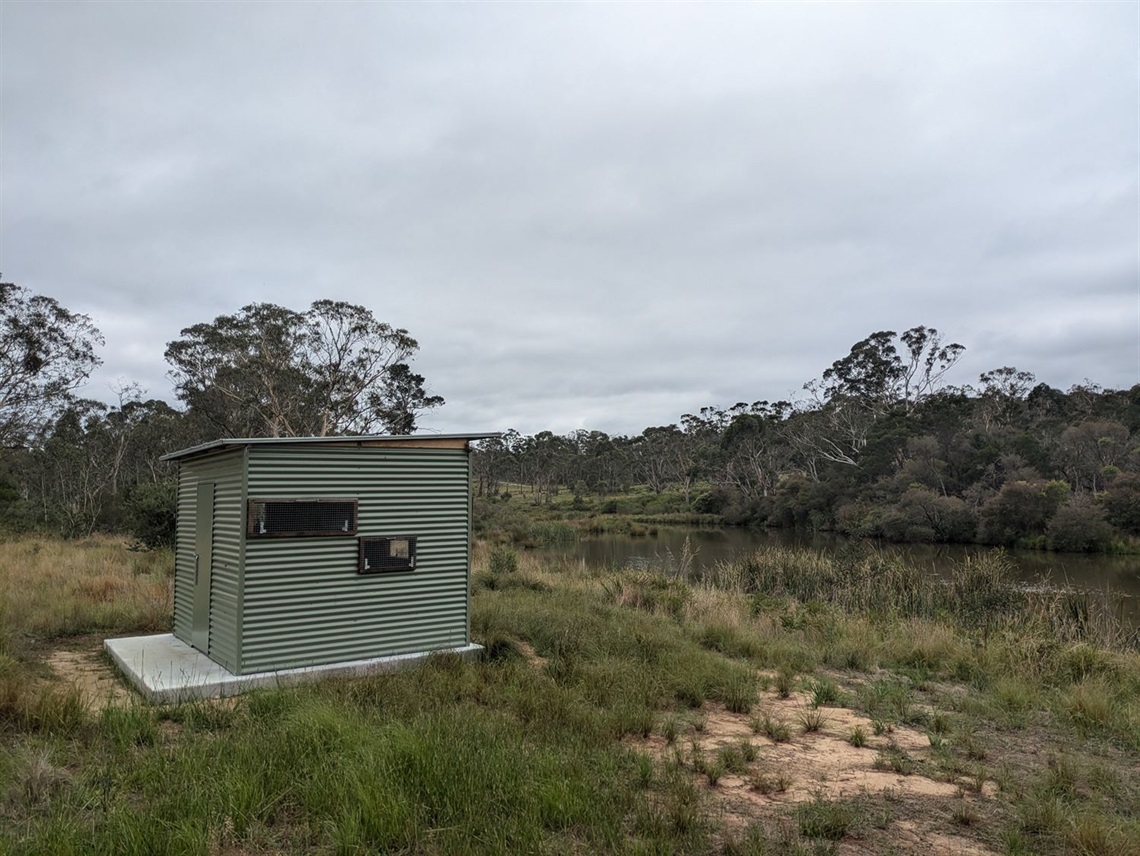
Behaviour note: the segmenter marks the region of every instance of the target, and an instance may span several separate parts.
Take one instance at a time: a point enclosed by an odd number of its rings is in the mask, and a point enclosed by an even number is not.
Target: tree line
[[[174,508],[173,469],[158,460],[163,453],[224,437],[307,436],[377,433],[411,433],[421,412],[444,403],[411,367],[419,345],[407,330],[379,321],[365,306],[320,299],[302,312],[262,302],[187,328],[164,351],[179,408],[146,395],[136,383],[125,383],[116,390],[118,402],[110,405],[78,396],[78,391],[101,361],[102,336],[89,317],[13,283],[0,283],[0,520],[7,528],[39,528],[76,536],[99,530],[132,530],[147,544],[168,543],[172,537]]]
[[[475,459],[476,493],[492,498],[518,485],[537,502],[548,502],[558,491],[569,490],[577,497],[614,498],[638,484],[673,498],[656,508],[720,515],[727,523],[822,529],[901,542],[975,542],[1077,551],[1119,549],[1140,533],[1140,384],[1128,390],[1106,390],[1089,381],[1062,391],[1038,382],[1032,373],[1007,366],[982,373],[975,385],[947,385],[944,378],[966,349],[958,343],[944,343],[937,329],[919,326],[903,332],[879,331],[859,342],[804,388],[800,400],[709,406],[631,437],[584,430],[561,435],[546,431],[527,436],[508,430],[501,439],[483,442]],[[596,507],[617,512],[621,504],[612,500]]]
[[[875,331],[807,384],[798,400],[709,406],[633,436],[593,431],[520,433],[512,430],[478,446],[473,461],[476,494],[486,501],[521,486],[536,503],[548,502],[561,491],[596,500],[601,511],[617,511],[617,498],[637,484],[663,498],[658,508],[719,516],[729,524],[798,526],[894,540],[1031,545],[1071,550],[1111,549],[1140,533],[1140,389],[1106,390],[1089,381],[1061,392],[1010,366],[982,373],[974,385],[950,386],[945,377],[966,349],[921,325],[902,332]],[[412,433],[420,413],[444,403],[411,367],[419,345],[409,332],[380,321],[364,306],[320,299],[302,312],[262,302],[187,328],[164,351],[178,407],[148,396],[136,385],[124,382],[113,405],[82,398],[77,393],[99,363],[103,338],[91,319],[13,283],[0,283],[0,523],[9,528],[42,528],[74,536],[100,530],[133,530],[148,544],[170,539],[173,517],[172,469],[158,461],[163,453],[223,437]]]

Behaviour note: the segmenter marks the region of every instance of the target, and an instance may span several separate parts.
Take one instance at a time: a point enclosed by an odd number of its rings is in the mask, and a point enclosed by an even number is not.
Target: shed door
[[[210,595],[211,582],[212,536],[214,517],[214,504],[215,482],[200,482],[197,487],[195,527],[194,590],[192,632],[191,637],[193,646],[208,655],[209,649]]]

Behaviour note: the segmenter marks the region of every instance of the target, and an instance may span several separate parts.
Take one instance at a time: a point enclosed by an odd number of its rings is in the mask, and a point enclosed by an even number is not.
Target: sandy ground
[[[810,708],[808,696],[796,692],[785,700],[766,692],[750,714],[734,714],[719,706],[706,706],[700,713],[703,723],[699,731],[687,731],[671,746],[657,735],[633,743],[659,757],[679,750],[688,767],[695,746],[710,759],[721,749],[749,740],[759,751],[743,775],[726,773],[708,791],[728,830],[745,828],[760,820],[779,821],[795,804],[816,798],[835,799],[864,796],[882,797],[897,807],[897,818],[877,834],[868,834],[865,841],[844,840],[838,853],[850,855],[886,852],[923,854],[927,856],[989,856],[995,852],[972,839],[943,829],[953,807],[968,803],[981,814],[997,790],[993,782],[986,781],[980,793],[968,791],[966,781],[937,781],[915,773],[903,776],[891,770],[875,770],[875,760],[892,743],[917,762],[930,756],[929,736],[915,729],[895,726],[892,732],[875,737],[872,720],[843,707],[820,707],[825,720],[819,731],[805,732],[800,720]],[[766,715],[787,723],[793,736],[786,742],[775,742],[753,731],[749,720]],[[847,739],[854,727],[861,727],[867,735],[865,746],[856,749]],[[755,784],[759,778],[766,782],[759,790]]]
[[[88,705],[94,710],[98,711],[110,706],[126,705],[131,703],[133,695],[124,682],[96,651],[62,649],[51,652],[46,661],[61,681],[72,684],[79,689]]]

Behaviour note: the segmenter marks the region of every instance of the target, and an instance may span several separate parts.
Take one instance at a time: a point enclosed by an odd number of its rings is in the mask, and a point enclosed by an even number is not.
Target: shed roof
[[[322,444],[349,446],[391,445],[395,446],[434,441],[469,441],[501,437],[500,433],[490,432],[485,433],[389,435],[375,435],[308,437],[234,438],[224,438],[163,455],[160,459],[164,461],[182,459],[211,453],[231,447],[259,445]]]

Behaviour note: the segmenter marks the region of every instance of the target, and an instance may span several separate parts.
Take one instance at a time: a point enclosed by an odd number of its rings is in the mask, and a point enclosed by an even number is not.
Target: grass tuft
[[[912,774],[915,769],[914,761],[904,750],[895,743],[891,741],[885,749],[879,752],[873,763],[874,770],[890,770],[905,776]]]
[[[796,807],[795,814],[801,834],[808,838],[841,841],[855,825],[861,810],[854,802],[842,800],[830,800],[817,793],[812,800],[802,803]]]
[[[818,709],[812,708],[808,708],[799,712],[798,718],[805,733],[819,732],[829,719]]]
[[[777,743],[785,742],[791,739],[791,730],[789,725],[782,719],[772,716],[771,711],[764,711],[756,721],[756,731],[763,734],[771,740]]]

